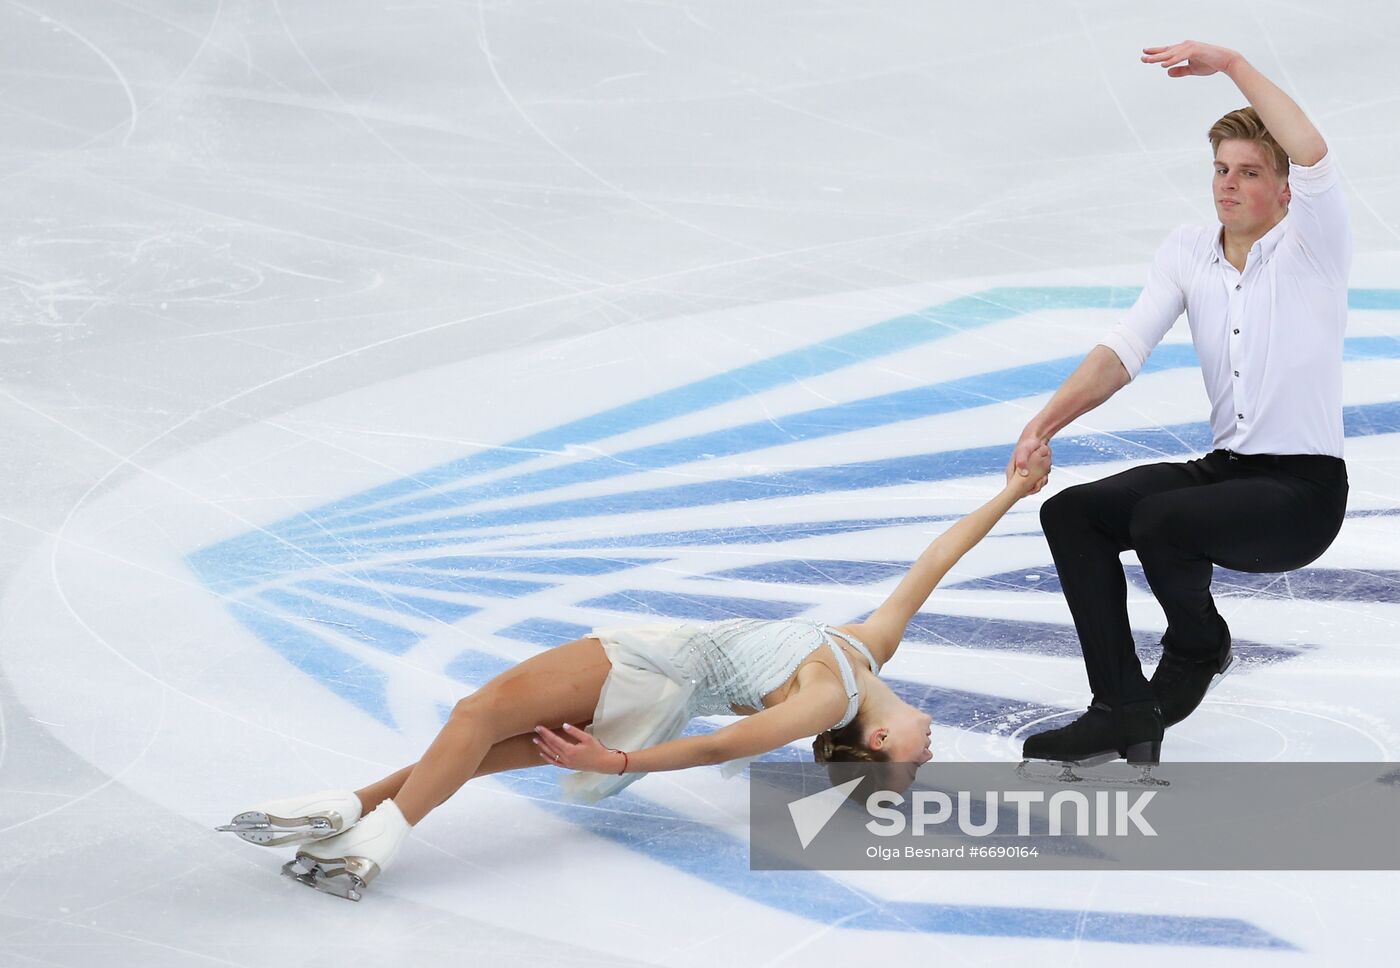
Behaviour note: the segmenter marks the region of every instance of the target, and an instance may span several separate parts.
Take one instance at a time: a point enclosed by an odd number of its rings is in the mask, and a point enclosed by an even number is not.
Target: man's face
[[[1270,153],[1257,142],[1242,140],[1226,140],[1221,142],[1214,161],[1213,196],[1218,218],[1230,234],[1262,235],[1286,214],[1290,195],[1287,179],[1276,174]]]

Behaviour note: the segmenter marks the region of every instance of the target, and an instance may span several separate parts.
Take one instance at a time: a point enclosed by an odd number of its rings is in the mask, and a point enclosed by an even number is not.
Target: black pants
[[[1344,517],[1348,488],[1345,463],[1337,458],[1307,455],[1239,455],[1219,449],[1196,461],[1141,466],[1093,483],[1068,488],[1042,505],[1041,521],[1079,637],[1095,699],[1111,705],[1153,698],[1136,653],[1126,606],[1127,585],[1118,554],[1129,549],[1136,551],[1152,590],[1167,615],[1168,627],[1163,646],[1184,657],[1208,659],[1222,655],[1229,634],[1209,591],[1214,564],[1244,572],[1279,572],[1300,568],[1320,556],[1335,539]]]

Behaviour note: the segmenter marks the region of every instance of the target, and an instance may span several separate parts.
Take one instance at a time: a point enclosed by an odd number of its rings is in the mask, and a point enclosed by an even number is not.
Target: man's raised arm
[[[1229,76],[1255,109],[1268,131],[1296,165],[1312,167],[1326,155],[1326,141],[1295,101],[1255,68],[1238,51],[1189,40],[1170,46],[1144,48],[1143,63],[1156,63],[1167,69],[1171,77],[1206,76],[1219,72]]]

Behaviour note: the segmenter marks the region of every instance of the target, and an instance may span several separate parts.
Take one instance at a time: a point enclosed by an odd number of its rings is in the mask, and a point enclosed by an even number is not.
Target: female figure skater
[[[589,802],[615,793],[645,773],[745,760],[813,734],[817,762],[867,761],[918,765],[930,760],[931,717],[897,697],[876,675],[898,648],[908,623],[949,569],[1048,474],[1052,452],[1042,446],[1022,468],[1008,468],[1006,486],[996,497],[952,526],[928,546],[885,602],[862,623],[831,626],[804,621],[739,619],[598,631],[523,661],[456,704],[446,724],[419,761],[355,792],[326,791],[264,804],[219,828],[264,846],[302,845],[283,873],[317,889],[355,900],[395,856],[409,830],[471,778],[548,763],[577,771],[563,781],[568,797]],[[744,717],[708,735],[678,738],[692,716],[720,714]]]

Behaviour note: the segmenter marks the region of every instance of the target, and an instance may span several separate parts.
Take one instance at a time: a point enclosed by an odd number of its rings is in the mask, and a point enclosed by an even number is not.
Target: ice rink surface
[[[402,856],[356,906],[277,877],[282,856],[210,831],[259,798],[364,783],[416,758],[452,702],[509,664],[599,625],[733,614],[851,619],[874,607],[929,538],[990,495],[1019,428],[1133,298],[1160,239],[1177,224],[1210,220],[1208,125],[1244,101],[1226,78],[1172,80],[1137,61],[1140,47],[1194,36],[1241,49],[1311,112],[1343,168],[1356,239],[1346,366],[1350,516],[1331,550],[1287,577],[1217,573],[1215,587],[1244,663],[1168,738],[1167,760],[1400,760],[1400,98],[1400,10],[1392,3],[806,3],[9,0],[0,5],[0,598],[0,966],[708,965],[839,965],[895,958],[940,965],[1393,965],[1400,877],[1392,873],[891,873],[776,875],[747,870],[747,781],[706,769],[652,776],[591,809],[562,803],[551,770],[525,771],[471,784],[419,827]],[[933,595],[888,674],[934,716],[937,759],[1014,761],[1025,731],[1087,702],[1082,663],[1031,499],[1021,504]],[[1208,448],[1208,408],[1183,321],[1133,385],[1060,436],[1051,489]],[[1164,622],[1129,554],[1130,612],[1148,663]]]

